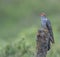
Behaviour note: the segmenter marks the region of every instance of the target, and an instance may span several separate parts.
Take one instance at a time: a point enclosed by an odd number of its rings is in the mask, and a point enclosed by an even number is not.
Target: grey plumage
[[[51,22],[48,20],[47,19],[46,25],[48,30],[50,34],[50,39],[53,44],[54,41],[53,33],[52,29]]]
[[[50,20],[47,19],[46,16],[41,16],[41,24],[42,28],[47,29],[49,32],[50,37],[49,35],[48,47],[48,51],[50,48],[50,42],[54,43],[54,40],[52,28]]]

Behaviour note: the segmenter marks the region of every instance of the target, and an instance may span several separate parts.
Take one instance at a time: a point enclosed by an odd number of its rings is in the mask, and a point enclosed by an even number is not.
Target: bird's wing
[[[49,31],[51,37],[50,38],[52,39],[50,39],[53,44],[54,42],[54,40],[52,28],[51,24],[49,20],[47,20],[46,25]]]

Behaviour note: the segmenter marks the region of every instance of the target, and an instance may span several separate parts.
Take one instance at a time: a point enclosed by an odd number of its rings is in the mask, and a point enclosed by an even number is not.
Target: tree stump
[[[48,49],[48,44],[49,38],[49,34],[47,29],[40,29],[42,30],[38,30],[37,37],[37,41],[36,39],[37,43],[37,47],[36,45],[37,51],[36,57],[46,57],[46,56]]]

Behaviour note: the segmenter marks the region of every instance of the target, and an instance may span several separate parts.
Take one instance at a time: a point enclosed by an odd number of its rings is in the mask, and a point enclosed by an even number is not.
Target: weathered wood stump
[[[47,29],[40,29],[42,30],[38,30],[37,37],[37,41],[36,39],[37,43],[37,53],[36,57],[46,57],[46,56],[48,49],[48,44],[49,38],[49,34]]]

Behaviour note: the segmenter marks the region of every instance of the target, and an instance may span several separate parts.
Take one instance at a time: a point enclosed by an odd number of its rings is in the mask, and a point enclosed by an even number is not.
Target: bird
[[[41,21],[41,27],[48,30],[49,32],[50,38],[49,36],[48,46],[48,50],[50,50],[50,42],[54,43],[54,38],[52,28],[50,20],[47,18],[45,13],[43,11],[40,15]]]

